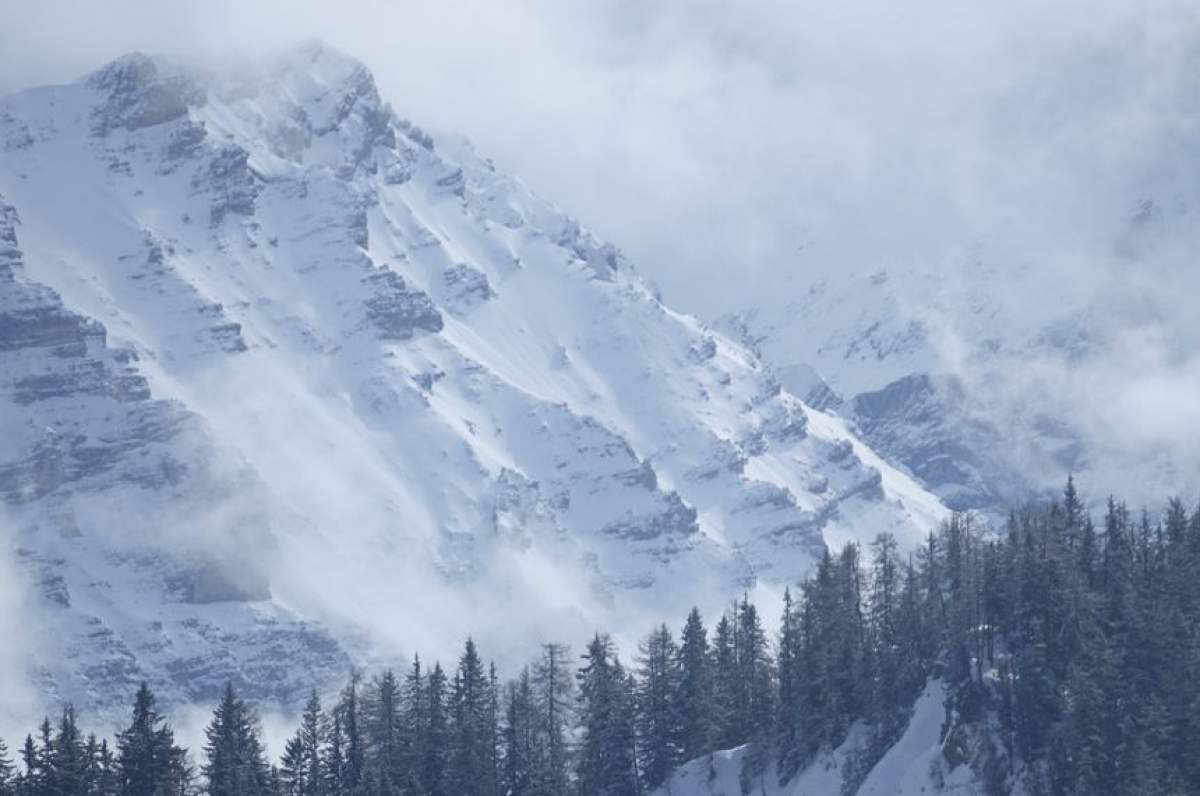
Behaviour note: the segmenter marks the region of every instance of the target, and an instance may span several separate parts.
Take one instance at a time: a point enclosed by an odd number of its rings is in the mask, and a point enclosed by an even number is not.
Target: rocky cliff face
[[[824,545],[888,530],[914,541],[945,514],[941,503],[866,447],[839,419],[804,404],[742,345],[662,305],[621,253],[451,136],[431,135],[392,111],[361,64],[315,43],[233,73],[213,74],[142,55],[127,56],[74,84],[25,92],[0,102],[0,190],[5,196],[0,255],[0,414],[7,444],[0,454],[0,483],[14,551],[49,629],[30,655],[48,692],[95,704],[145,676],[174,700],[204,699],[230,676],[254,693],[292,699],[304,678],[319,681],[350,663],[425,648],[443,654],[470,631],[498,655],[525,655],[533,638],[572,639],[599,625],[629,633],[698,604],[712,612],[746,588],[772,589],[801,576]]]
[[[18,214],[0,195],[0,388],[4,450],[0,473],[0,495],[5,503],[5,540],[29,591],[28,637],[38,642],[29,673],[46,703],[72,698],[94,710],[123,709],[123,695],[149,677],[174,701],[206,698],[226,680],[253,684],[265,693],[287,697],[309,677],[324,677],[344,668],[348,660],[328,634],[270,606],[266,572],[237,555],[237,546],[271,544],[266,526],[248,499],[257,486],[247,471],[218,472],[221,456],[200,418],[175,401],[155,400],[132,349],[110,346],[103,324],[65,308],[57,292],[27,278],[17,239]],[[200,543],[188,530],[216,504],[231,512]]]

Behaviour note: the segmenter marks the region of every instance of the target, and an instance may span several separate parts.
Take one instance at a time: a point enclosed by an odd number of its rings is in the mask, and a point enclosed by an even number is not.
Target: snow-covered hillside
[[[936,793],[976,794],[981,792],[980,783],[968,765],[951,765],[942,753],[946,691],[942,682],[930,682],[915,704],[907,730],[871,769],[853,792],[859,796],[917,796]],[[846,780],[854,753],[863,743],[863,729],[860,724],[840,747],[820,755],[786,783],[780,783],[778,773],[773,763],[760,777],[753,778],[748,792],[760,796],[826,796],[846,793]],[[745,746],[692,761],[678,770],[665,785],[654,792],[651,796],[742,796],[745,792],[741,778]]]
[[[712,613],[744,589],[773,588],[802,576],[822,545],[891,530],[910,543],[945,516],[943,504],[860,442],[841,419],[806,406],[741,344],[663,306],[620,253],[452,136],[432,136],[390,110],[362,64],[312,43],[272,60],[216,74],[143,54],[126,56],[73,84],[29,90],[0,101],[0,483],[8,540],[39,622],[28,652],[44,695],[102,708],[147,677],[168,702],[206,698],[228,677],[245,684],[253,695],[292,699],[302,678],[321,681],[359,659],[452,648],[471,631],[491,654],[525,656],[534,638],[577,638],[599,626],[630,635],[695,603]]]

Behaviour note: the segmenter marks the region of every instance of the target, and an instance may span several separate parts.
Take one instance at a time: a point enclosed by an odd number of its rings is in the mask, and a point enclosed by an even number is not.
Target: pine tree
[[[981,592],[976,576],[977,538],[970,516],[955,513],[942,527],[943,553],[940,570],[944,581],[941,591],[945,594],[944,624],[943,628],[946,651],[946,676],[954,687],[954,707],[968,718],[973,718],[980,705],[982,650],[980,644],[982,637],[978,632],[981,621]]]
[[[500,746],[500,691],[499,680],[496,666],[493,660],[489,665],[488,693],[489,769],[488,793],[492,796],[499,796],[501,755]]]
[[[404,764],[408,772],[408,790],[414,793],[421,793],[421,772],[425,761],[429,754],[429,735],[430,707],[425,676],[419,656],[414,656],[413,662],[405,678],[402,694],[404,712],[402,716],[406,734],[410,739]]]
[[[797,773],[804,760],[804,751],[802,741],[804,734],[804,719],[803,684],[806,673],[803,669],[804,653],[804,642],[800,612],[792,599],[790,589],[785,589],[778,646],[778,707],[775,743],[778,751],[780,775],[781,780],[786,783]]]
[[[738,680],[736,634],[734,623],[729,614],[724,614],[716,625],[712,647],[713,711],[715,730],[715,745],[721,749],[734,747],[745,741],[741,733],[740,718],[738,707],[740,685]]]
[[[101,740],[96,758],[97,774],[94,796],[118,796],[121,792],[121,776],[117,758],[111,750],[106,740]],[[172,765],[172,774],[170,778],[171,789],[166,792],[175,796],[186,796],[191,793],[193,776],[194,772],[188,760],[186,749],[172,745],[171,749]]]
[[[287,742],[279,773],[280,782],[290,796],[325,796],[329,781],[328,772],[325,766],[324,755],[327,738],[326,718],[322,710],[318,694],[314,688],[310,694],[301,717],[301,724],[294,736]]]
[[[0,796],[14,796],[17,786],[15,768],[14,763],[9,754],[9,750],[3,740],[4,739],[0,739]]]
[[[365,741],[362,730],[362,713],[359,697],[361,676],[356,670],[352,670],[347,685],[343,691],[335,711],[338,724],[342,732],[344,767],[339,777],[341,791],[347,794],[358,794],[362,788],[365,764]]]
[[[1099,541],[1095,525],[1090,517],[1085,517],[1080,534],[1078,554],[1077,558],[1080,576],[1084,585],[1088,590],[1093,591],[1099,587]]]
[[[116,763],[120,792],[124,796],[163,796],[179,792],[184,781],[185,751],[175,745],[173,732],[155,706],[155,698],[144,681],[136,693],[130,725],[118,734]]]
[[[451,716],[452,722],[450,756],[451,787],[453,792],[465,796],[484,796],[491,793],[492,754],[494,731],[492,727],[492,703],[489,682],[474,642],[468,637],[451,689]]]
[[[578,769],[578,793],[590,796],[636,796],[640,793],[634,750],[633,708],[629,682],[607,636],[596,634],[583,657],[585,664],[577,674],[579,686],[580,742]]]
[[[568,796],[572,761],[566,732],[573,722],[573,680],[570,665],[570,652],[566,646],[552,643],[543,645],[541,658],[534,672],[533,681],[539,716],[538,731],[546,753],[543,769],[536,777],[538,792],[547,796]]]
[[[40,772],[40,784],[43,793],[55,793],[57,784],[54,778],[55,759],[56,753],[54,742],[54,730],[48,716],[43,718],[43,720],[38,729],[40,742],[37,748],[38,758],[38,768]]]
[[[401,712],[402,702],[399,684],[392,670],[388,669],[372,681],[365,707],[366,717],[366,764],[369,769],[374,786],[384,793],[391,793],[401,788],[406,779],[405,762],[407,747]]]
[[[675,700],[678,712],[678,735],[675,742],[682,760],[691,760],[712,751],[716,733],[713,697],[713,682],[707,633],[698,608],[693,608],[689,614],[682,632],[678,658],[678,682]]]
[[[320,752],[321,765],[324,776],[323,791],[330,796],[342,796],[350,791],[347,786],[347,766],[345,752],[345,733],[342,724],[342,712],[335,707],[331,714],[325,740],[325,746]]]
[[[446,705],[447,697],[446,693],[447,685],[446,677],[440,664],[436,663],[427,680],[426,693],[428,699],[426,738],[420,776],[421,793],[427,796],[448,796],[453,793],[448,782],[448,771],[447,750],[450,744],[450,731]]]
[[[903,586],[896,538],[885,532],[877,536],[873,543],[868,609],[870,690],[864,713],[871,723],[875,736],[873,752],[880,753],[902,732],[907,719],[907,707],[916,695],[905,680],[905,651],[902,638],[901,607]]]
[[[683,760],[681,750],[677,743],[681,726],[679,706],[676,700],[679,687],[678,649],[668,628],[664,624],[651,633],[640,645],[636,683],[636,727],[645,785],[650,788],[657,788]]]
[[[901,663],[898,681],[906,693],[916,693],[923,687],[932,666],[934,652],[930,641],[932,634],[928,628],[929,623],[922,609],[924,602],[921,591],[920,576],[911,560],[904,568],[904,585],[901,593],[896,621],[901,648],[898,654]]]
[[[257,718],[249,706],[237,696],[231,684],[227,684],[221,699],[214,712],[212,720],[205,730],[205,761],[201,770],[206,779],[209,796],[267,796],[271,789],[271,777],[259,735]]]
[[[503,724],[503,767],[501,792],[509,796],[535,796],[544,792],[541,779],[545,770],[545,758],[546,752],[539,729],[539,715],[530,672],[527,666],[515,682],[510,682],[507,687],[505,701],[505,718]]]
[[[74,708],[69,703],[64,709],[53,742],[46,747],[50,750],[46,770],[47,788],[50,793],[59,794],[80,794],[86,791],[87,760],[84,743],[77,725]]]
[[[18,791],[21,796],[42,796],[47,793],[44,757],[31,734],[26,736],[20,755],[25,770],[18,783]],[[44,722],[45,732],[42,736],[48,738],[49,732],[48,722]]]
[[[326,739],[325,718],[317,692],[313,689],[303,712],[300,733],[304,748],[306,767],[306,795],[311,796],[322,796],[325,791],[326,778],[322,758],[322,752]]]
[[[751,780],[762,775],[767,767],[774,723],[774,703],[775,687],[773,662],[766,634],[755,606],[744,596],[737,612],[736,634],[738,687],[735,708],[735,723],[739,735],[749,743],[741,774],[744,791]]]
[[[84,763],[83,792],[90,795],[96,793],[99,782],[99,743],[94,733],[89,733],[83,746],[84,752]]]
[[[306,762],[303,742],[298,733],[286,741],[280,764],[275,774],[284,796],[303,796],[305,789]]]
[[[1069,558],[1077,552],[1081,539],[1080,535],[1084,525],[1084,508],[1075,484],[1073,474],[1069,474],[1063,497],[1062,508],[1062,526],[1063,546]]]

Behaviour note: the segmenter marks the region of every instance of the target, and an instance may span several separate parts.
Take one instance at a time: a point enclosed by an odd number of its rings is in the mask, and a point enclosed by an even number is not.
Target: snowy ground
[[[917,796],[941,793],[975,794],[979,792],[978,782],[964,765],[949,771],[941,752],[941,733],[946,716],[944,707],[945,689],[941,681],[931,681],[918,699],[908,727],[903,735],[874,767],[856,792],[857,796]],[[859,726],[838,749],[824,753],[785,785],[780,785],[774,765],[754,783],[751,792],[760,796],[837,796],[844,792],[843,766],[862,738]],[[744,747],[722,752],[688,763],[651,796],[742,796],[740,777]]]

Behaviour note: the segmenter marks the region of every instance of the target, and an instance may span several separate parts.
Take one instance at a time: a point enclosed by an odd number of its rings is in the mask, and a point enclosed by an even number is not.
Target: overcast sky
[[[367,62],[396,111],[425,126],[467,134],[482,152],[623,248],[677,307],[710,315],[749,303],[770,289],[781,270],[802,267],[795,254],[815,243],[841,264],[928,258],[977,238],[1016,236],[1035,249],[1040,238],[1112,236],[1111,221],[1135,202],[1138,185],[1167,145],[1194,129],[1197,4],[1172,0],[1009,0],[987,3],[935,0],[912,3],[671,0],[509,0],[502,2],[351,0],[278,3],[6,0],[0,34],[0,92],[73,78],[128,50],[221,56],[269,50],[315,35]]]

